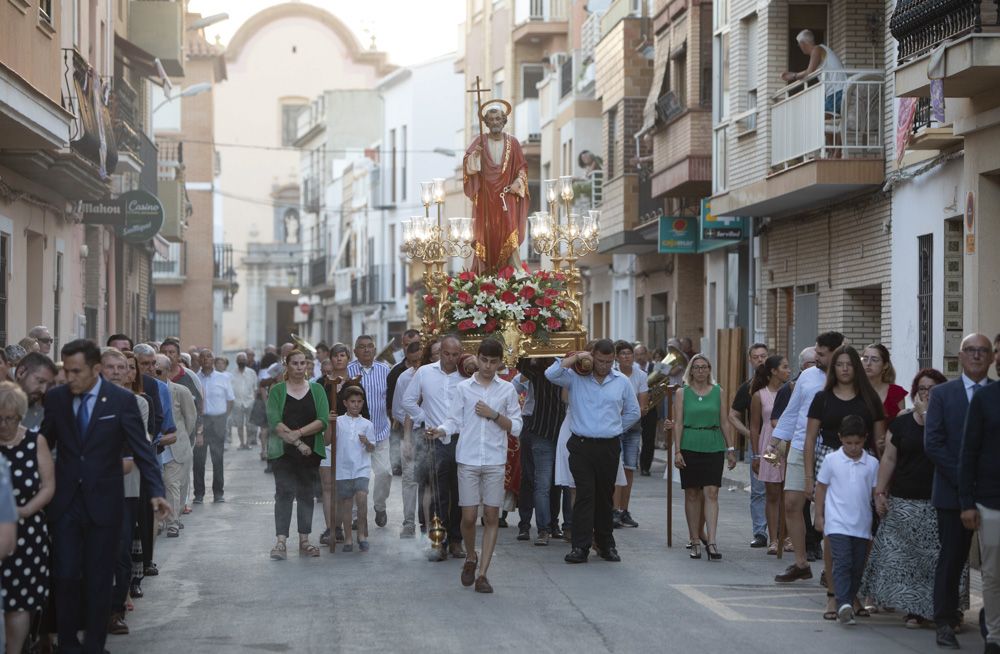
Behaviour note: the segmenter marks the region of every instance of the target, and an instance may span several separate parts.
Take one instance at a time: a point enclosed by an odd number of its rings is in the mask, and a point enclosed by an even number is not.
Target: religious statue
[[[466,150],[463,163],[463,183],[465,195],[473,202],[473,248],[478,266],[485,271],[495,271],[507,264],[519,265],[518,248],[524,239],[530,200],[527,185],[527,163],[518,140],[503,131],[512,106],[503,100],[492,100],[481,105],[479,116],[481,121],[479,134]],[[481,129],[484,122],[488,131],[484,134]]]

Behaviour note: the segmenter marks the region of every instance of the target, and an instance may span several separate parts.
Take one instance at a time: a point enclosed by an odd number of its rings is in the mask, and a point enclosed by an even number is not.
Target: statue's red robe
[[[495,271],[510,262],[512,255],[524,240],[530,200],[527,190],[527,164],[518,140],[505,133],[503,152],[500,163],[493,160],[488,143],[489,135],[483,134],[474,139],[466,151],[463,163],[463,183],[465,195],[473,201],[473,247],[477,264],[484,271]],[[468,173],[468,162],[477,145],[481,144],[480,172],[472,174]],[[503,189],[513,184],[519,178],[521,182],[523,197],[509,190],[505,195],[502,203],[501,196]]]

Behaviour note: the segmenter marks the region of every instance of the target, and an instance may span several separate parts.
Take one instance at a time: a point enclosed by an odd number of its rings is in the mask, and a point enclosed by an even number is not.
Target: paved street
[[[432,564],[423,560],[426,541],[400,541],[397,526],[401,519],[399,479],[394,477],[388,528],[372,530],[370,553],[330,554],[325,550],[321,559],[299,559],[291,539],[289,560],[273,563],[267,556],[273,541],[273,482],[255,453],[229,449],[226,454],[227,504],[196,507],[180,539],[158,539],[155,558],[163,574],[143,582],[147,594],[129,617],[132,635],[108,637],[111,652],[233,652],[430,651],[541,651],[624,652],[665,650],[707,653],[729,651],[736,645],[744,652],[787,652],[808,641],[810,654],[856,651],[935,652],[933,630],[905,630],[899,615],[876,615],[851,629],[821,620],[824,592],[817,582],[820,568],[814,565],[815,581],[777,587],[770,579],[785,564],[749,547],[747,493],[724,490],[721,497],[720,563],[689,560],[683,545],[686,533],[678,485],[674,503],[674,549],[665,548],[665,486],[658,463],[651,478],[637,478],[632,511],[641,528],[616,532],[623,564],[610,564],[593,557],[586,565],[570,566],[561,561],[568,548],[561,543],[544,548],[515,540],[515,528],[502,529],[490,575],[495,595],[479,595],[459,584],[459,561]],[[982,642],[968,631],[959,636],[963,646],[977,652]],[[316,511],[314,534],[318,538],[322,516]]]

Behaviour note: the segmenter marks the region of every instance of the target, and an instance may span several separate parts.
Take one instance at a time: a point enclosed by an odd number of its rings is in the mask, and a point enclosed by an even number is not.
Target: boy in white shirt
[[[867,429],[863,418],[850,414],[842,420],[839,432],[841,448],[827,455],[817,478],[814,527],[828,537],[833,561],[832,587],[838,607],[837,616],[842,624],[854,625],[854,602],[862,581],[871,534],[872,518],[872,503],[878,476],[879,462],[864,450]]]
[[[464,586],[475,584],[476,592],[493,593],[486,576],[498,535],[499,511],[504,499],[504,479],[507,456],[507,433],[517,437],[521,433],[522,420],[518,395],[512,383],[496,377],[497,371],[504,367],[502,345],[495,339],[487,338],[481,342],[477,353],[478,371],[470,378],[457,384],[445,423],[436,429],[428,430],[428,437],[439,437],[459,433],[456,450],[459,501],[462,511],[461,529],[467,552],[460,579]],[[475,549],[475,529],[480,503],[484,506],[483,556],[479,569],[479,577],[475,576],[478,559]]]
[[[336,491],[340,504],[338,516],[350,516],[352,511],[352,500],[356,507],[359,551],[365,552],[369,550],[367,520],[367,499],[371,467],[371,453],[374,449],[374,424],[360,415],[364,402],[363,390],[355,386],[348,386],[342,392],[347,413],[336,418]],[[345,519],[343,523],[345,531],[343,552],[354,551],[350,519]]]

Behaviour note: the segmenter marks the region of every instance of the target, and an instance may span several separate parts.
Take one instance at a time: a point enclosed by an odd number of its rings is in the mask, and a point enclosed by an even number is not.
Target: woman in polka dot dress
[[[10,462],[13,490],[18,512],[17,544],[15,552],[0,564],[0,584],[3,590],[3,602],[9,651],[20,651],[29,630],[32,612],[42,609],[46,601],[49,581],[49,548],[47,528],[43,510],[53,497],[55,486],[53,459],[46,440],[39,437],[38,431],[27,431],[20,423],[28,408],[27,397],[16,383],[0,382],[0,451]]]

